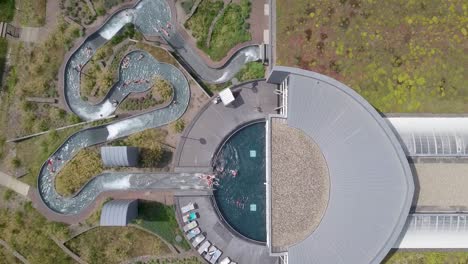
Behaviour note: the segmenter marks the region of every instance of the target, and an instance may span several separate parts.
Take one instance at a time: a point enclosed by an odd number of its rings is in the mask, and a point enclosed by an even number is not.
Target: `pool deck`
[[[273,114],[278,104],[278,98],[274,91],[277,86],[270,84],[263,81],[241,84],[232,89],[234,93],[239,92],[233,104],[225,106],[221,103],[213,104],[211,100],[203,107],[184,132],[178,145],[173,164],[175,171],[194,171],[203,172],[209,170],[211,166],[212,159],[221,143],[235,130],[244,124],[259,119],[265,119],[269,114]]]
[[[233,234],[226,226],[222,219],[220,219],[212,203],[211,196],[175,196],[175,200],[178,222],[181,223],[181,218],[180,207],[192,202],[196,204],[195,212],[198,213],[199,217],[197,221],[202,232],[208,240],[223,252],[220,258],[228,257],[233,261],[240,263],[273,264],[278,262],[278,258],[269,256],[269,251],[266,245],[250,242]]]

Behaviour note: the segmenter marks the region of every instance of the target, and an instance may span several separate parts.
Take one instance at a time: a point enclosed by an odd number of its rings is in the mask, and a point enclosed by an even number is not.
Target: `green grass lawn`
[[[171,206],[166,206],[160,203],[155,202],[143,201],[140,200],[138,209],[139,213],[138,218],[134,222],[138,225],[150,231],[155,233],[165,240],[169,243],[187,250],[191,248],[184,238],[181,243],[176,241],[176,235],[183,237],[176,220],[175,215],[174,208]]]
[[[382,263],[383,264],[457,264],[468,263],[468,252],[418,252],[400,251],[390,253]]]
[[[468,75],[466,74],[468,25],[468,4],[463,0],[446,1],[442,0],[422,1],[390,0],[386,1],[334,0],[323,3],[317,3],[305,0],[279,0],[277,4],[277,65],[294,66],[327,74],[343,82],[358,92],[379,110],[383,112],[447,112],[456,113],[468,111]]]
[[[0,0],[0,21],[3,22],[9,22],[13,20],[15,12],[15,0]]]
[[[133,227],[97,227],[65,243],[67,247],[89,263],[104,263],[109,264],[122,262],[138,256],[150,255],[155,256],[167,256],[171,252],[165,243],[155,236]]]

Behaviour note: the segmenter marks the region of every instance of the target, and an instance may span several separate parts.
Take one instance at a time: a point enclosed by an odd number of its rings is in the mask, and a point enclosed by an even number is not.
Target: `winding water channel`
[[[196,174],[155,174],[133,173],[105,173],[97,176],[91,180],[73,197],[63,197],[56,192],[54,185],[56,173],[83,148],[133,134],[149,128],[160,127],[180,118],[188,107],[190,96],[189,84],[182,72],[174,66],[159,62],[147,52],[139,50],[130,52],[126,55],[129,66],[122,67],[124,62],[121,62],[118,81],[112,86],[102,102],[94,105],[81,99],[80,88],[81,69],[89,62],[98,48],[106,43],[127,24],[131,23],[146,36],[158,36],[163,29],[170,35],[162,35],[196,74],[202,79],[212,83],[222,83],[231,79],[245,63],[259,59],[259,48],[255,46],[248,47],[237,52],[222,68],[216,69],[208,67],[191,46],[186,43],[178,32],[167,23],[172,20],[170,8],[165,0],[142,0],[133,8],[121,10],[109,18],[99,30],[87,37],[66,63],[64,77],[64,86],[66,103],[75,114],[86,120],[93,120],[109,116],[116,110],[116,102],[121,102],[129,93],[147,91],[152,85],[144,80],[151,80],[155,74],[171,82],[174,88],[173,100],[168,106],[106,125],[82,130],[69,137],[43,165],[38,178],[38,189],[43,202],[55,212],[68,215],[78,213],[90,204],[101,192],[117,190],[135,190],[157,188],[170,188],[177,185],[180,189],[202,189],[207,187]],[[53,170],[48,162],[53,161]]]

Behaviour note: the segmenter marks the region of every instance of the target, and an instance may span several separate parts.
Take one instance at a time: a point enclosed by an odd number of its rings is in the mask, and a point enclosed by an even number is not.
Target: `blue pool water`
[[[251,239],[264,242],[266,241],[266,219],[265,215],[266,205],[266,191],[265,180],[266,176],[265,165],[265,123],[262,122],[246,126],[229,138],[218,154],[214,163],[219,180],[220,185],[215,187],[216,189],[214,193],[217,205],[221,213],[230,226],[244,236]],[[233,176],[233,171],[237,172],[237,176]]]

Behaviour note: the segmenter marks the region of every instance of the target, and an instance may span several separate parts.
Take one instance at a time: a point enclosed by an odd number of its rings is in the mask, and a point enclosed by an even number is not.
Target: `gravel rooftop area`
[[[413,200],[413,205],[416,211],[468,211],[468,192],[465,190],[468,185],[468,163],[415,163],[410,165],[413,172],[415,183],[415,196]]]
[[[312,233],[318,226],[323,216],[327,206],[329,197],[329,177],[327,164],[319,147],[314,141],[298,129],[290,127],[285,123],[285,119],[272,118],[271,151],[272,163],[271,178],[271,239],[272,247],[281,250],[285,250],[290,246],[302,241]]]

